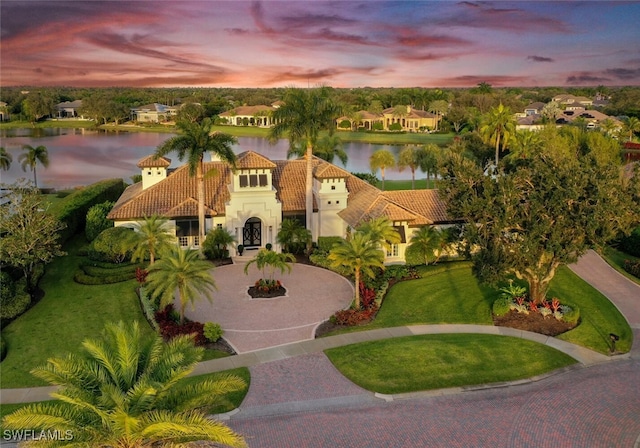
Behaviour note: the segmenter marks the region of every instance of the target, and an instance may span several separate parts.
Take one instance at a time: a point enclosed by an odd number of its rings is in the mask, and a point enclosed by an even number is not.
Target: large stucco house
[[[409,132],[419,132],[436,129],[437,124],[441,117],[430,112],[416,109],[409,105],[388,108],[379,113],[373,113],[363,110],[357,112],[351,117],[345,116],[339,117],[336,121],[338,129],[345,120],[350,122],[352,127],[362,127],[371,131],[376,123],[380,123],[382,130],[390,130],[392,125],[398,123],[402,131]]]
[[[178,106],[170,106],[158,103],[154,103],[136,107],[131,109],[131,116],[133,120],[142,123],[159,123],[172,120],[178,112],[179,108]]]
[[[237,107],[219,114],[219,117],[225,120],[229,124],[235,126],[244,126],[271,127],[274,123],[272,117],[272,113],[280,106],[281,102],[277,102],[269,106],[264,105],[242,106]]]
[[[292,160],[271,160],[253,151],[247,151],[238,155],[236,172],[220,161],[205,162],[205,171],[212,174],[205,176],[205,201],[206,231],[217,226],[226,228],[235,235],[238,243],[249,249],[263,248],[270,242],[276,251],[281,249],[275,238],[283,219],[292,218],[305,222],[305,183],[306,163],[304,159]],[[383,216],[388,217],[401,235],[402,241],[387,252],[387,262],[404,262],[405,249],[413,232],[424,225],[446,226],[450,223],[445,207],[436,190],[382,191],[342,169],[318,158],[313,159],[313,178],[314,206],[311,228],[314,242],[321,236],[345,236],[348,227],[353,228],[370,219]],[[116,226],[130,226],[144,217],[157,214],[167,218],[180,246],[198,247],[197,190],[196,179],[190,175],[187,165],[169,171],[170,159],[148,156],[139,161],[138,166],[141,170],[142,181],[127,188],[110,212],[108,218],[114,220]]]

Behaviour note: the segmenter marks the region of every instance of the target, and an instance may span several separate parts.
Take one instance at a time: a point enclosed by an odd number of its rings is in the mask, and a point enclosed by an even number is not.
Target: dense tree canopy
[[[537,302],[544,298],[550,282],[559,266],[574,262],[590,248],[602,245],[640,220],[640,174],[633,179],[623,178],[619,164],[603,162],[608,159],[596,148],[583,152],[577,151],[569,155],[549,150],[550,146],[544,146],[540,151],[506,159],[495,176],[486,176],[478,165],[458,155],[451,155],[443,165],[441,191],[451,216],[467,219],[465,234],[468,244],[480,248],[473,256],[475,273],[481,279],[494,284],[511,275],[528,281],[530,297]]]

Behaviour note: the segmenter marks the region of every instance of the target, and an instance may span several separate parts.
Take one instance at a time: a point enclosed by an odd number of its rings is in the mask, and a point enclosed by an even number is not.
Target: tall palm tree
[[[636,132],[640,132],[640,120],[636,117],[630,117],[624,120],[624,129],[629,132],[629,141],[633,141],[633,134]]]
[[[372,219],[361,224],[355,230],[368,236],[371,241],[378,245],[380,245],[386,249],[389,249],[393,244],[397,244],[401,242],[401,237],[397,230],[393,226],[392,222],[386,216]]]
[[[428,107],[429,111],[436,114],[436,121],[435,130],[437,131],[439,127],[439,123],[441,119],[442,115],[443,115],[448,111],[449,105],[448,101],[442,100],[435,100],[430,103]]]
[[[294,255],[290,253],[280,253],[265,249],[260,249],[254,258],[245,264],[244,273],[247,274],[250,266],[255,263],[257,268],[263,272],[263,279],[266,266],[270,268],[268,280],[273,281],[274,274],[276,269],[280,270],[281,273],[287,272],[291,272],[291,267],[290,263],[296,260]]]
[[[0,147],[0,169],[5,170],[3,171],[8,171],[13,160],[12,156],[4,147]]]
[[[361,232],[355,232],[349,240],[343,240],[333,246],[328,256],[329,261],[333,267],[345,267],[354,273],[355,283],[355,308],[360,310],[360,288],[361,276],[365,275],[371,278],[375,277],[374,267],[384,269],[384,254],[375,241],[372,241],[369,236]]]
[[[310,231],[300,224],[299,220],[291,219],[283,219],[279,230],[276,236],[276,241],[283,246],[283,251],[290,253],[297,253],[296,248],[298,246],[306,247],[311,241],[311,235]]]
[[[169,139],[157,147],[155,156],[159,158],[171,152],[176,151],[180,160],[187,159],[190,175],[196,177],[197,183],[199,236],[199,245],[202,246],[206,233],[205,223],[204,184],[204,152],[211,152],[217,155],[222,161],[227,163],[235,170],[236,156],[232,149],[231,145],[237,142],[236,138],[224,133],[212,132],[212,122],[208,118],[199,123],[194,123],[186,121],[177,122],[177,126],[183,133]]]
[[[4,429],[25,429],[58,433],[60,439],[73,436],[73,441],[57,440],[35,441],[33,446],[83,446],[132,448],[137,447],[162,446],[199,441],[208,441],[235,447],[247,447],[243,438],[225,425],[206,416],[204,410],[217,402],[223,394],[247,387],[243,380],[233,375],[222,375],[218,378],[187,383],[182,381],[193,369],[202,356],[204,349],[195,347],[191,336],[179,336],[166,343],[157,335],[142,335],[137,322],[129,323],[107,324],[100,340],[84,340],[81,352],[70,354],[62,358],[50,358],[46,365],[31,371],[36,376],[59,388],[51,394],[56,401],[28,405],[6,416],[2,422]]]
[[[336,156],[345,167],[348,160],[348,154],[344,151],[341,139],[335,135],[326,135],[320,138],[319,138],[313,150],[313,154],[319,158],[332,164]],[[306,147],[305,147],[299,145],[288,149],[287,156],[289,158],[296,156],[299,157],[304,157],[306,153]]]
[[[404,168],[407,167],[411,170],[412,178],[412,190],[416,189],[415,188],[415,172],[420,166],[421,154],[424,150],[420,148],[410,146],[401,150],[398,156],[398,160],[397,164],[399,171],[403,171]]]
[[[340,112],[339,108],[331,98],[329,89],[325,87],[312,89],[288,89],[283,98],[284,104],[273,112],[274,125],[269,131],[269,139],[273,142],[282,137],[288,136],[290,148],[294,148],[299,145],[306,147],[305,157],[306,161],[305,203],[306,213],[306,227],[312,231],[313,203],[313,169],[312,156],[321,131],[326,130],[332,133],[334,129],[334,123]]]
[[[373,173],[375,173],[379,168],[381,172],[382,186],[382,190],[384,190],[385,174],[385,169],[396,166],[396,161],[394,155],[390,151],[383,149],[378,150],[374,151],[370,157],[370,166]]]
[[[504,149],[505,143],[509,141],[510,137],[515,131],[515,117],[509,108],[500,103],[497,107],[492,108],[489,113],[485,116],[485,125],[480,129],[487,142],[495,142],[495,166],[498,166],[500,150]]]
[[[166,219],[158,215],[153,215],[150,217],[145,217],[142,223],[133,224],[135,232],[132,232],[130,240],[127,242],[132,251],[132,261],[142,261],[149,255],[149,266],[153,265],[158,254],[168,249],[175,242],[175,238],[169,233],[168,222]]]
[[[169,250],[165,252],[161,258],[149,268],[149,274],[147,278],[147,284],[151,292],[151,298],[155,300],[159,299],[161,309],[174,302],[176,289],[178,293],[180,324],[184,324],[184,315],[187,303],[193,304],[202,297],[206,298],[210,303],[212,299],[212,291],[217,288],[210,272],[213,266],[210,262],[200,259],[198,250],[184,250],[176,245],[172,245]]]
[[[521,131],[516,131],[512,137],[511,150],[509,157],[518,158],[526,158],[530,157],[543,148],[543,142],[538,132],[536,132],[525,130],[519,130]]]
[[[410,240],[410,243],[407,247],[407,255],[414,255],[421,258],[424,262],[425,266],[429,264],[429,259],[434,255],[436,250],[441,246],[442,235],[439,230],[431,226],[424,226],[414,233]]]
[[[421,170],[427,174],[427,184],[426,188],[429,189],[431,185],[430,177],[432,173],[436,173],[438,165],[442,152],[441,148],[437,145],[433,143],[428,143],[424,148],[419,154],[419,165]]]
[[[45,168],[49,166],[48,150],[45,146],[41,145],[34,147],[25,144],[22,148],[25,152],[19,155],[18,159],[21,163],[22,170],[26,172],[27,166],[33,172],[34,182],[36,189],[38,185],[37,182],[36,166],[38,163],[42,164]]]

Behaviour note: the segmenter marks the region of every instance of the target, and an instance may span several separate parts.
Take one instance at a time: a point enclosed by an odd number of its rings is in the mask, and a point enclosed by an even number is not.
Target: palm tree
[[[287,272],[291,272],[291,267],[290,262],[295,262],[295,256],[290,253],[277,253],[277,252],[265,249],[260,249],[254,258],[247,262],[244,268],[244,273],[248,275],[248,271],[250,266],[255,263],[257,268],[261,270],[264,278],[265,268],[270,266],[270,271],[268,279],[269,281],[273,281],[274,274],[276,269],[279,269],[281,273]]]
[[[441,156],[442,151],[440,147],[434,143],[430,143],[424,146],[424,150],[419,153],[419,165],[421,170],[427,174],[427,184],[426,188],[429,189],[431,184],[430,178],[432,173],[435,174],[437,169],[439,160]]]
[[[328,258],[334,268],[341,267],[345,267],[354,273],[355,281],[355,309],[360,309],[360,289],[361,275],[365,275],[371,278],[375,277],[374,267],[384,269],[384,253],[378,247],[377,243],[371,240],[369,236],[361,232],[355,232],[349,240],[342,240],[334,245],[329,253]]]
[[[319,139],[314,150],[316,155],[320,158],[332,164],[336,157],[339,159],[343,166],[346,166],[348,159],[348,154],[344,151],[342,141],[338,136],[332,135],[327,135]]]
[[[149,255],[149,266],[153,265],[158,254],[168,249],[175,240],[168,227],[168,221],[164,218],[158,215],[153,215],[150,217],[145,217],[142,223],[136,223],[130,239],[127,243],[132,251],[132,262],[145,260]]]
[[[448,111],[449,105],[448,101],[442,100],[435,100],[429,104],[428,108],[430,112],[436,113],[436,123],[435,130],[438,130],[440,120],[442,115]]]
[[[3,171],[8,171],[13,160],[12,156],[4,147],[0,147],[0,169],[5,170]]]
[[[616,123],[613,119],[609,118],[606,118],[599,123],[599,129],[606,135],[610,136],[615,131],[617,127]]]
[[[406,255],[414,255],[419,257],[424,260],[425,265],[429,265],[429,259],[441,245],[442,235],[439,230],[431,226],[424,226],[414,233],[410,240],[410,244],[407,247]]]
[[[543,143],[539,133],[522,129],[521,131],[516,131],[512,138],[510,157],[517,158],[526,158],[530,157],[543,148]]]
[[[397,164],[399,171],[403,171],[404,168],[408,166],[411,171],[412,177],[412,190],[415,189],[415,171],[420,167],[421,155],[424,149],[409,146],[405,148],[400,151]]]
[[[372,219],[361,224],[355,230],[368,236],[370,240],[376,244],[388,249],[394,244],[397,244],[401,242],[401,237],[398,231],[393,226],[392,222],[386,216]]]
[[[301,225],[300,222],[294,219],[283,219],[279,230],[276,236],[276,241],[283,246],[283,252],[296,253],[295,247],[300,245],[306,247],[311,241],[311,235],[310,231]]]
[[[383,149],[375,150],[370,157],[370,166],[373,173],[375,173],[379,168],[381,172],[382,184],[382,190],[384,190],[385,174],[385,169],[387,168],[396,166],[396,161],[394,155],[390,151]]]
[[[22,148],[25,152],[19,155],[18,159],[21,163],[22,170],[26,172],[27,166],[33,173],[35,187],[38,187],[37,181],[36,166],[38,162],[44,166],[45,168],[49,166],[49,161],[47,147],[40,145],[34,148],[34,147],[25,144]]]
[[[510,137],[515,131],[515,118],[509,108],[500,103],[497,107],[492,108],[489,113],[485,116],[485,123],[481,130],[487,142],[495,142],[495,166],[498,167],[500,148],[504,149],[505,142],[508,142]]]
[[[187,159],[190,175],[196,177],[197,181],[199,240],[200,247],[204,241],[206,233],[205,224],[204,183],[204,152],[211,152],[215,154],[223,161],[227,163],[235,170],[236,156],[230,146],[236,142],[236,138],[224,133],[212,132],[212,121],[208,117],[200,123],[184,121],[177,122],[177,127],[182,131],[182,135],[175,136],[162,143],[156,150],[155,156],[159,158],[175,150],[180,160]]]
[[[332,134],[334,127],[334,121],[340,112],[338,107],[329,96],[329,89],[325,87],[313,89],[289,89],[285,94],[283,100],[284,104],[273,112],[274,126],[270,129],[269,139],[273,142],[287,134],[289,140],[290,148],[294,148],[299,145],[306,147],[305,157],[306,161],[306,178],[305,187],[306,201],[305,205],[306,211],[306,227],[312,231],[313,199],[312,183],[313,179],[313,170],[312,155],[321,131],[327,130]]]
[[[203,411],[217,403],[222,395],[247,387],[242,379],[232,375],[225,374],[213,379],[187,383],[181,380],[191,373],[203,354],[203,349],[195,347],[191,336],[179,336],[166,343],[157,335],[141,334],[138,322],[107,324],[100,340],[84,340],[81,353],[73,353],[61,358],[50,358],[46,365],[31,371],[35,376],[59,388],[51,394],[56,401],[28,405],[3,418],[3,429],[55,432],[61,436],[59,441],[43,440],[38,445],[47,446],[83,446],[132,448],[205,441],[236,447],[247,447],[243,438],[222,423],[208,418]],[[61,440],[72,435],[73,442]]]
[[[194,250],[184,250],[173,244],[168,251],[163,254],[162,258],[149,268],[149,274],[147,278],[147,285],[151,292],[151,299],[160,301],[160,309],[174,302],[174,295],[177,289],[178,295],[180,318],[180,324],[184,324],[184,315],[187,303],[192,304],[203,297],[212,302],[211,292],[217,288],[211,274],[212,264],[199,258],[199,252]]]
[[[634,117],[630,117],[624,120],[624,129],[629,132],[629,141],[633,141],[633,134],[640,131],[640,121],[638,118]]]
[[[209,231],[204,242],[204,254],[213,258],[223,258],[228,257],[228,246],[233,246],[236,242],[236,238],[234,234],[225,227],[217,227],[213,230]]]

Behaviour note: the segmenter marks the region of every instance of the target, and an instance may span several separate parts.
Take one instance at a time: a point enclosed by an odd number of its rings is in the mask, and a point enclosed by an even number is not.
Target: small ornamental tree
[[[593,153],[569,157],[543,149],[538,152],[524,157],[510,160],[506,158],[499,173],[492,176],[485,175],[479,166],[459,156],[450,157],[443,166],[440,191],[451,216],[465,218],[467,222],[464,235],[470,245],[479,249],[473,256],[474,272],[481,280],[495,284],[513,275],[528,282],[530,299],[536,304],[544,300],[551,281],[560,266],[574,262],[590,248],[604,245],[620,232],[628,232],[631,226],[640,219],[640,174],[628,180],[621,175],[621,167],[613,164],[603,165]]]
[[[33,281],[33,275],[37,265],[49,263],[57,256],[64,255],[59,242],[59,232],[66,226],[45,210],[48,208],[41,194],[27,182],[20,182],[9,186],[3,184],[3,189],[10,190],[9,195],[5,198],[9,201],[0,208],[0,234],[2,238],[0,245],[0,258],[3,263],[22,270],[25,277],[28,291],[33,292],[35,285]]]

